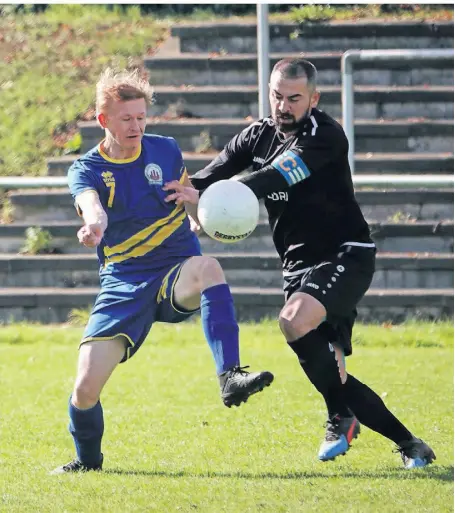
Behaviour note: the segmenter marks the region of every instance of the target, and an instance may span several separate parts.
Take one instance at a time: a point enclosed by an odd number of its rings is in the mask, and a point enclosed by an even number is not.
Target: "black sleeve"
[[[263,122],[255,122],[240,133],[233,137],[218,156],[207,166],[190,177],[193,186],[199,190],[203,190],[213,183],[223,179],[228,179],[238,174],[250,166],[253,161],[253,154],[252,150],[257,133],[258,128]]]
[[[254,192],[258,199],[265,198],[269,193],[283,191],[289,187],[284,177],[271,165],[270,165],[251,173],[239,179],[243,183],[249,187]]]
[[[331,168],[329,164],[337,162],[344,153],[347,157],[348,146],[347,139],[343,131],[331,125],[327,125],[311,132],[303,134],[292,148],[282,153],[269,165],[240,179],[244,183],[250,187],[258,198],[262,198],[273,192],[282,191],[311,177],[312,173],[316,174]]]

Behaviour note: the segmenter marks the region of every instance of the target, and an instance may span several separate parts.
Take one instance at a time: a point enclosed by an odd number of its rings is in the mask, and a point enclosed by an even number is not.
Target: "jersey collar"
[[[103,141],[101,141],[97,148],[99,153],[103,159],[104,159],[109,162],[117,164],[125,164],[133,162],[138,159],[141,154],[142,148],[142,143],[141,145],[136,153],[136,154],[129,158],[125,159],[114,159],[110,158],[102,149],[101,150],[102,146]]]

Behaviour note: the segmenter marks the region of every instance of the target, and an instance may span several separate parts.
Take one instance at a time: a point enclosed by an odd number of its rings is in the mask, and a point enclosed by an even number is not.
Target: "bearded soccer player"
[[[105,139],[72,165],[68,175],[70,189],[84,224],[78,233],[79,242],[88,247],[96,247],[99,260],[101,288],[83,336],[79,351],[78,372],[69,404],[70,432],[73,437],[77,455],[73,461],[56,469],[53,473],[67,473],[101,469],[103,462],[101,447],[104,425],[100,396],[102,390],[116,366],[131,357],[139,350],[154,322],[178,323],[200,310],[205,336],[212,351],[220,384],[222,400],[226,406],[237,405],[272,382],[274,376],[268,372],[249,373],[240,367],[238,330],[232,297],[220,265],[216,259],[201,255],[199,241],[191,229],[185,207],[191,210],[184,194],[177,197],[167,182],[190,185],[180,150],[174,139],[145,133],[147,103],[151,102],[153,92],[148,82],[136,72],[115,72],[106,69],[97,86],[97,120],[105,132]]]
[[[406,468],[423,467],[436,458],[431,448],[415,436],[388,410],[380,397],[366,385],[346,372],[345,357],[351,354],[351,333],[357,313],[355,308],[370,286],[374,272],[376,248],[370,236],[369,228],[355,198],[348,158],[348,142],[342,127],[332,118],[317,108],[320,95],[317,89],[317,72],[313,64],[303,59],[286,59],[278,62],[272,70],[270,81],[271,116],[253,123],[230,141],[223,150],[208,166],[191,177],[192,185],[202,193],[211,184],[222,179],[227,179],[251,167],[253,171],[239,179],[251,188],[258,198],[264,198],[274,243],[283,265],[285,304],[279,315],[279,325],[290,347],[295,353],[304,372],[326,402],[328,416],[325,435],[318,456],[321,461],[331,460],[348,451],[353,438],[357,437],[363,424],[395,442]],[[197,197],[193,194],[193,203],[197,203]]]

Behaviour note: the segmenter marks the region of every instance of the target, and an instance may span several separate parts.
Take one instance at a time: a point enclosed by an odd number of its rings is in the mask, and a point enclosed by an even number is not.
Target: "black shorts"
[[[286,302],[296,291],[307,293],[323,304],[327,312],[326,319],[320,329],[326,331],[331,341],[339,343],[343,348],[346,355],[352,354],[351,338],[353,325],[357,315],[356,306],[365,294],[371,283],[375,269],[375,261],[376,249],[373,243],[347,243],[341,245],[338,252],[315,264],[308,266],[303,261],[293,265],[291,271],[284,271],[284,290]]]

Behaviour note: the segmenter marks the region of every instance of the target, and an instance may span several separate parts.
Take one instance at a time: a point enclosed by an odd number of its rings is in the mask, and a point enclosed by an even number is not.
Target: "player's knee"
[[[220,264],[217,259],[207,256],[203,256],[199,258],[197,270],[196,277],[201,286],[201,291],[208,286],[218,284],[225,283],[225,278],[223,270]]]
[[[279,325],[282,332],[288,341],[292,341],[302,337],[319,326],[323,319],[321,315],[302,300],[291,298],[285,305],[281,311],[279,317]]]
[[[281,330],[287,341],[292,341],[302,337],[314,329],[307,321],[306,319],[298,316],[293,315],[293,313],[290,313],[283,309],[279,317],[279,325]]]
[[[90,383],[89,379],[81,379],[76,381],[73,392],[72,397],[72,402],[76,408],[83,409],[87,409],[92,407],[99,401],[100,392],[97,387]]]

